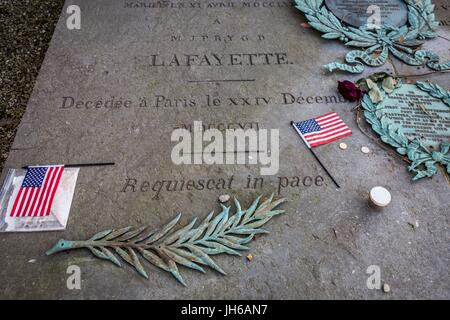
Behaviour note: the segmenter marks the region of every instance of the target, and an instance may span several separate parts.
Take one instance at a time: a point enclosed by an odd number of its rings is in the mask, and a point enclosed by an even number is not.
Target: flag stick
[[[293,121],[291,121],[291,123],[294,128],[300,136],[307,147],[314,157],[324,170],[331,179],[338,189],[340,186],[327,169],[324,165],[320,160],[311,147],[304,138],[302,134],[301,134]]]
[[[313,148],[309,148],[310,152],[312,153],[315,158],[319,163],[331,179],[333,181],[337,188],[340,188],[339,184],[337,182],[326,168],[320,160],[312,149]]]
[[[92,163],[74,164],[69,164],[63,166],[66,168],[82,167],[97,166],[106,166],[115,165],[115,163],[113,162],[108,162],[104,163]],[[22,169],[27,169],[32,166],[23,166]]]

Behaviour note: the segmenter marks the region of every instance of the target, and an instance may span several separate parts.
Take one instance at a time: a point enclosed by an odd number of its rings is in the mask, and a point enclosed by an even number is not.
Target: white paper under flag
[[[79,168],[66,168],[62,165],[53,165],[49,166],[33,166],[26,169],[9,169],[0,190],[0,232],[24,232],[41,231],[64,230],[66,227],[76,184]]]

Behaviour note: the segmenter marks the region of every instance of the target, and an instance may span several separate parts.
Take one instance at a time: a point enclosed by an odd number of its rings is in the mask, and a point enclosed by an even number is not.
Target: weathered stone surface
[[[82,30],[67,30],[66,15],[63,11],[6,166],[17,167],[27,164],[115,161],[115,167],[81,169],[66,232],[0,235],[0,298],[204,298],[449,298],[449,287],[447,223],[450,188],[442,172],[430,179],[413,183],[402,161],[394,158],[360,131],[354,121],[353,104],[341,101],[337,95],[337,80],[361,77],[327,73],[320,66],[344,56],[347,50],[342,44],[321,39],[318,32],[302,26],[305,20],[289,1],[278,0],[228,1],[169,1],[170,7],[151,7],[152,1],[79,0],[65,3],[80,5],[82,12]],[[183,211],[183,224],[195,216],[203,217],[214,208],[219,209],[217,198],[224,193],[238,197],[245,206],[258,194],[273,193],[291,199],[284,207],[288,213],[267,225],[271,233],[250,244],[250,253],[257,258],[248,264],[245,257],[217,256],[217,261],[229,275],[225,277],[209,270],[206,275],[183,269],[182,273],[189,287],[183,288],[167,274],[147,264],[150,280],[143,279],[130,268],[118,269],[112,264],[94,259],[89,252],[80,251],[48,257],[43,255],[59,238],[84,239],[102,229],[147,223],[158,226]],[[175,166],[170,157],[173,145],[170,136],[174,128],[191,125],[200,120],[213,127],[280,128],[280,171],[274,176],[265,176],[263,185],[246,189],[247,176],[260,178],[258,165],[207,165]],[[290,125],[290,121],[308,119],[329,111],[337,111],[355,134],[344,139],[349,148],[343,153],[337,142],[318,147],[316,152],[342,186],[339,191],[314,160]],[[197,190],[167,191],[158,187],[171,181],[223,178],[232,186]],[[393,200],[381,213],[368,208],[368,191],[379,184],[390,189]],[[380,290],[368,290],[366,269],[371,265],[380,265],[382,279],[395,288],[388,297]],[[78,265],[82,271],[82,290],[67,290],[66,271],[69,265]],[[200,66],[201,60],[215,61],[214,54],[227,55],[227,65]],[[268,64],[264,55],[251,64],[246,54],[271,54]],[[220,99],[217,106],[204,106],[208,96]],[[423,227],[413,230],[407,223],[419,219]],[[438,83],[448,88],[448,74],[438,79]],[[185,55],[199,55],[189,67]],[[121,107],[111,108],[112,98],[122,101]],[[232,54],[244,64],[230,65]],[[366,155],[359,151],[365,145],[373,152]],[[392,71],[388,64],[376,71]],[[144,96],[148,107],[138,106]]]

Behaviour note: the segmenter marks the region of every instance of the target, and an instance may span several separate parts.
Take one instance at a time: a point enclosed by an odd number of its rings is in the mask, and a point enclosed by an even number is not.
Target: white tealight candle
[[[370,202],[377,207],[381,208],[386,206],[390,203],[392,198],[390,193],[387,189],[383,187],[378,186],[373,188],[372,188],[370,192]]]

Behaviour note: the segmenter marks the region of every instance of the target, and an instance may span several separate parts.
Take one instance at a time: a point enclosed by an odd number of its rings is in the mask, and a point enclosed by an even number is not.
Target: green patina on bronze
[[[426,82],[417,82],[415,85],[398,83],[396,88],[390,93],[385,92],[380,84],[380,91],[384,98],[380,102],[374,103],[368,94],[364,95],[361,104],[364,110],[364,116],[366,120],[380,137],[383,142],[394,147],[399,154],[407,156],[411,163],[408,167],[409,171],[415,173],[413,180],[417,180],[424,177],[430,177],[437,173],[437,164],[446,167],[446,172],[450,174],[450,92],[434,84]]]
[[[98,233],[86,241],[70,241],[62,239],[51,249],[45,253],[49,255],[63,251],[81,248],[88,248],[95,257],[111,261],[117,266],[122,267],[119,257],[135,268],[142,277],[149,278],[137,254],[152,264],[170,273],[182,284],[186,285],[176,265],[181,265],[205,273],[203,266],[207,266],[225,275],[224,271],[209,256],[223,253],[240,256],[239,251],[248,250],[247,244],[257,235],[269,232],[260,228],[275,216],[284,213],[284,210],[273,210],[287,200],[283,198],[274,201],[273,196],[260,203],[261,196],[256,199],[248,209],[242,210],[239,201],[235,199],[236,214],[229,216],[230,207],[222,206],[222,211],[214,217],[214,212],[210,213],[199,225],[195,227],[197,217],[184,227],[174,230],[180,218],[181,214],[160,229],[152,230],[147,226],[136,228],[127,227],[115,230],[106,230]],[[118,254],[117,258],[113,253]]]
[[[407,20],[407,7],[404,0],[324,0],[325,6],[340,20],[355,27],[359,27],[366,24],[369,16],[372,16],[375,11],[373,6],[376,5],[379,10],[379,19],[389,25],[399,27],[406,24]]]
[[[383,24],[379,27],[370,29],[364,25],[357,28],[343,23],[328,9],[323,0],[295,0],[296,8],[304,12],[309,24],[314,28],[323,33],[322,37],[326,39],[337,39],[344,42],[346,46],[361,48],[358,50],[351,50],[345,57],[346,63],[333,62],[324,66],[330,71],[339,70],[355,73],[361,73],[364,69],[363,63],[369,66],[376,67],[383,65],[387,60],[389,53],[407,64],[415,66],[427,65],[431,69],[439,71],[450,70],[450,61],[439,63],[439,56],[435,53],[426,49],[421,49],[424,40],[437,37],[435,30],[438,26],[434,13],[434,6],[430,0],[404,0],[407,6],[407,23],[401,27]]]

